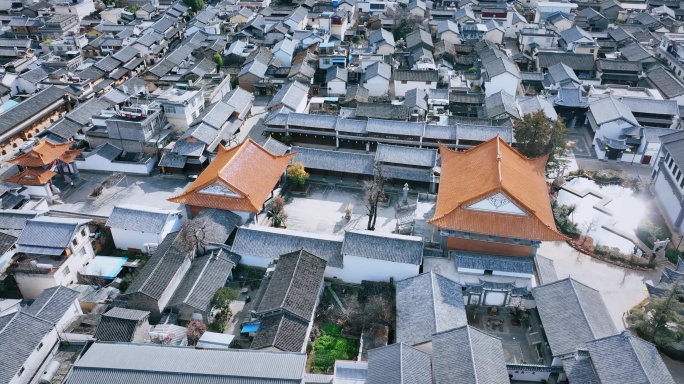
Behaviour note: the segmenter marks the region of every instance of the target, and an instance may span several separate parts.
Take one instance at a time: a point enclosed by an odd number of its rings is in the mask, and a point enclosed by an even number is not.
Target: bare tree
[[[585,229],[585,235],[582,241],[582,245],[584,245],[586,241],[589,236],[589,233],[597,227],[598,223],[598,220],[599,219],[595,218],[590,221],[585,222],[583,225]]]
[[[379,163],[376,163],[375,167],[374,178],[371,180],[364,180],[364,205],[367,209],[368,221],[367,230],[374,230],[377,218],[378,204],[386,199],[384,188],[387,179],[383,174],[382,169]]]
[[[204,253],[207,242],[207,230],[209,229],[210,221],[206,216],[201,216],[184,222],[179,235],[179,239],[181,243],[181,248],[186,251],[190,251],[192,250],[199,251],[200,255]]]

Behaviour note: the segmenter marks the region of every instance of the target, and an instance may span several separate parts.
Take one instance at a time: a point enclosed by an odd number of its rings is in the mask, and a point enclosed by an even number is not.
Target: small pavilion
[[[265,206],[266,201],[273,197],[273,191],[280,183],[295,153],[283,155],[274,155],[259,145],[250,138],[242,143],[229,149],[220,144],[217,148],[218,153],[215,158],[190,186],[181,194],[175,197],[169,198],[169,201],[187,205],[192,216],[207,208],[211,208],[231,211],[241,216],[241,223],[258,214]]]
[[[428,222],[441,230],[443,246],[454,257],[458,270],[466,273],[504,275],[522,277],[531,277],[533,268],[532,258],[542,241],[559,241],[567,239],[556,229],[544,172],[547,157],[532,159],[525,158],[498,136],[468,150],[459,153],[441,145],[439,150],[442,158],[441,178],[434,217]]]
[[[74,175],[78,173],[76,165],[71,163],[84,149],[69,149],[74,142],[68,142],[56,144],[46,140],[41,140],[27,152],[21,154],[7,161],[20,167],[20,172],[6,179],[5,181],[25,186],[30,194],[42,196],[51,196],[54,191],[52,180],[55,175],[59,174],[64,177],[68,174]]]

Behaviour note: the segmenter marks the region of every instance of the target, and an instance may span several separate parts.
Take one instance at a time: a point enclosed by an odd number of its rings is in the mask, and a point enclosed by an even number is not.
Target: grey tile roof
[[[404,121],[408,118],[409,110],[408,106],[382,103],[357,102],[356,115],[358,117],[391,120],[400,120]]]
[[[160,167],[180,168],[184,168],[188,158],[184,156],[173,153],[167,153],[162,156],[158,165]]]
[[[591,360],[586,355],[582,359],[578,359],[574,355],[566,358],[562,359],[563,368],[568,378],[569,384],[601,384],[601,383],[596,376]]]
[[[134,293],[140,293],[158,301],[166,291],[171,281],[193,251],[180,251],[179,246],[180,240],[176,243],[177,231],[166,236],[155,252],[145,264],[138,275],[133,281],[127,290],[124,296],[130,295]]]
[[[171,152],[184,156],[189,156],[198,157],[202,155],[206,147],[206,144],[202,142],[196,141],[182,140],[178,140],[175,144]]]
[[[539,280],[539,284],[543,285],[552,283],[558,280],[553,260],[547,258],[536,254],[535,259],[535,264],[537,273]]]
[[[97,147],[92,150],[88,155],[89,156],[96,154],[110,161],[114,160],[123,153],[123,150],[110,143],[103,143]]]
[[[573,82],[577,84],[581,83],[572,68],[571,68],[562,62],[560,62],[548,67],[548,74],[550,78],[555,84],[559,84],[567,82]]]
[[[23,230],[28,220],[38,217],[41,213],[36,211],[24,210],[15,210],[11,209],[9,210],[0,210],[0,229],[4,229]]]
[[[303,99],[307,99],[308,95],[309,87],[296,81],[294,81],[287,84],[280,89],[269,103],[267,108],[271,108],[280,104],[281,104],[288,108],[294,112]]]
[[[107,56],[96,63],[93,65],[97,68],[107,73],[111,72],[115,69],[121,65],[121,62],[115,59],[111,56]]]
[[[373,155],[369,154],[317,149],[298,147],[293,147],[291,151],[296,153],[294,162],[302,162],[307,169],[314,169],[339,172],[351,173],[361,175],[373,175],[374,171],[374,160]]]
[[[52,330],[54,323],[44,320],[19,310],[0,330],[0,345],[4,346],[0,350],[0,382],[5,383],[9,383],[22,367],[33,353],[46,334]]]
[[[427,82],[432,82],[436,84],[439,79],[439,74],[437,71],[425,70],[394,70],[394,81],[404,81]]]
[[[280,256],[274,272],[270,278],[263,297],[256,310],[258,314],[268,312],[283,310],[295,315],[308,322],[314,310],[319,295],[324,273],[327,263],[324,259],[304,250],[300,250]]]
[[[141,322],[149,316],[149,312],[125,308],[114,307],[102,315],[101,320],[94,336],[98,341],[129,342],[133,341],[137,329]]]
[[[601,59],[597,61],[597,69],[603,71],[629,72],[641,72],[643,68],[642,63],[638,61],[618,60],[611,60]]]
[[[454,281],[433,272],[430,272],[396,282],[396,342],[411,345],[417,345],[431,340],[433,334],[467,325],[467,318],[460,284]]]
[[[304,375],[304,383],[302,384],[333,384],[334,376],[332,375],[316,374],[308,373]]]
[[[66,119],[62,119],[56,123],[49,128],[48,129],[49,132],[62,138],[66,141],[70,140],[84,127],[77,123]]]
[[[680,168],[684,168],[684,132],[678,132],[670,134],[661,137],[660,139],[663,146],[667,151],[676,163]]]
[[[595,62],[593,54],[581,54],[562,52],[540,51],[537,56],[540,68],[548,68],[557,63],[565,63],[566,65],[574,70],[591,71],[595,70]]]
[[[640,113],[655,114],[675,116],[679,114],[679,109],[676,100],[658,100],[650,98],[620,97],[619,100],[627,106],[632,113]]]
[[[338,66],[333,66],[329,68],[328,67],[326,74],[326,82],[329,82],[335,80],[341,80],[345,82],[346,83],[348,79],[348,72],[346,68],[342,68]]]
[[[430,124],[425,124],[425,131],[423,135],[424,138],[443,140],[457,140],[457,126],[446,126]]]
[[[427,149],[381,144],[379,142],[375,156],[375,160],[382,163],[388,163],[431,168],[436,165],[437,153],[437,149]]]
[[[3,254],[11,248],[16,243],[17,237],[10,234],[6,233],[0,231],[0,254]]]
[[[369,45],[376,45],[386,43],[394,47],[395,45],[395,41],[393,35],[390,31],[381,28],[371,32],[368,36],[368,41]]]
[[[51,288],[45,289],[25,312],[42,319],[53,323],[57,323],[62,318],[66,312],[74,303],[75,299],[79,297],[79,292],[63,286],[59,286]]]
[[[581,28],[576,26],[574,26],[565,30],[560,33],[561,38],[567,43],[571,43],[583,39],[594,40],[588,32]]]
[[[368,370],[366,384],[384,384],[388,383],[403,384],[428,384],[432,383],[430,360],[430,355],[424,352],[404,344],[398,343],[370,350],[368,353]]]
[[[61,218],[52,218],[40,217],[27,221],[22,233],[17,242],[18,245],[59,249],[63,250],[68,247],[78,228],[83,224],[87,222],[86,220],[80,220]]]
[[[420,237],[389,234],[383,234],[366,231],[350,231],[345,233],[344,241],[342,249],[342,254],[352,256],[407,264],[420,265],[422,261],[423,249],[422,241]]]
[[[466,325],[456,329],[433,335],[433,370],[436,384],[458,383],[471,384],[505,383],[509,381],[502,345],[500,340],[484,332]]]
[[[161,346],[148,344],[110,343],[95,343],[79,361],[75,363],[69,384],[84,384],[103,383],[114,384],[147,383],[155,382],[169,384],[206,384],[248,382],[252,384],[300,384],[303,376],[306,362],[306,353],[280,353],[244,350],[199,350],[191,348]]]
[[[662,66],[658,66],[646,73],[646,78],[667,98],[673,98],[684,94],[684,85],[672,73]]]
[[[556,282],[533,288],[532,291],[553,355],[557,356],[572,353],[578,348],[583,348],[586,342],[618,333],[609,313],[599,292],[572,279],[565,279]]]
[[[424,111],[428,111],[428,95],[422,88],[416,88],[406,91],[404,100],[403,105],[409,108],[419,108]]]
[[[294,252],[302,249],[327,260],[329,266],[338,268],[342,268],[343,262],[341,250],[342,246],[342,238],[335,236],[328,236],[311,233],[257,226],[238,228],[236,236],[231,250],[238,255],[253,255],[273,260],[284,254]]]
[[[159,234],[163,232],[164,228],[172,215],[180,213],[177,211],[151,209],[145,206],[129,204],[115,206],[113,209],[106,224],[108,227],[128,230],[138,232]]]
[[[112,104],[105,99],[101,98],[94,98],[86,102],[82,103],[67,114],[65,118],[75,122],[83,126],[85,126],[92,123],[92,116],[100,114],[102,110],[108,109]]]
[[[501,74],[508,73],[520,79],[520,72],[515,64],[506,58],[493,58],[492,60],[484,61],[482,63],[487,75],[490,79]]]
[[[429,32],[419,28],[406,35],[405,39],[407,50],[412,50],[413,48],[422,44],[426,45],[430,47],[434,47],[433,46],[432,38]]]
[[[64,91],[57,87],[51,86],[37,93],[11,109],[11,111],[0,114],[0,135],[4,134],[13,128],[27,120],[31,117],[40,113],[52,104],[61,99],[65,95]]]
[[[286,145],[274,138],[269,136],[266,141],[262,146],[265,149],[269,152],[275,155],[280,156],[285,154],[291,149]]]
[[[591,103],[589,109],[595,121],[599,126],[606,123],[619,119],[623,119],[638,127],[639,124],[628,106],[618,99],[612,96],[608,96]]]
[[[291,352],[300,352],[308,339],[308,330],[309,322],[285,312],[269,315],[261,319],[259,328],[254,337],[250,349],[257,349],[274,347],[282,351]]]
[[[653,54],[637,43],[633,43],[620,48],[619,47],[619,51],[625,59],[633,61],[642,61],[648,59],[653,58]]]
[[[514,97],[503,90],[489,96],[485,100],[485,107],[488,118],[493,119],[501,118],[501,116],[507,114],[511,117],[520,118],[520,114],[517,107]]]
[[[491,270],[515,273],[533,274],[533,262],[531,258],[501,256],[459,251],[451,251],[457,267],[462,268],[482,270]]]
[[[390,65],[383,62],[376,62],[365,68],[364,74],[364,78],[367,80],[371,79],[377,76],[380,76],[388,80],[392,77],[392,68]]]
[[[368,119],[366,126],[366,131],[374,133],[389,134],[407,136],[422,136],[424,129],[424,123],[420,123],[404,121],[398,121],[375,119]]]
[[[628,330],[620,334],[588,342],[587,347],[597,376],[601,383],[624,383],[628,382],[639,383],[666,384],[674,384],[675,382],[664,363],[658,351],[654,345],[630,334]]]
[[[205,230],[205,242],[214,244],[224,245],[231,234],[240,223],[242,219],[238,215],[230,211],[215,209],[205,209],[195,216],[195,219],[202,220],[206,217]]]
[[[219,249],[218,251],[214,251],[210,254],[200,257],[194,259],[189,270],[183,278],[167,305],[170,308],[177,308],[183,305],[191,307],[199,311],[207,313],[211,310],[211,301],[218,290],[225,285],[227,280],[235,266],[234,257],[231,257],[228,252],[223,249]]]

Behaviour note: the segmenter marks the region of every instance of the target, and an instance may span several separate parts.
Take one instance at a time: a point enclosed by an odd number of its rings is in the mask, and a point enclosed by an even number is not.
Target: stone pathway
[[[330,286],[327,286],[326,288],[333,297],[333,298],[337,303],[339,305],[340,309],[345,315],[347,312],[346,308],[343,305],[337,294],[334,292]]]

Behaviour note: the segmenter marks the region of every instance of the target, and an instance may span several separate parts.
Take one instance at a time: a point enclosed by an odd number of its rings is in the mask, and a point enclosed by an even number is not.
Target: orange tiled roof
[[[195,206],[245,212],[259,212],[274,187],[294,156],[294,153],[281,156],[273,155],[249,138],[241,144],[230,149],[219,144],[217,156],[189,187],[181,195],[167,199],[170,201]]]
[[[523,156],[498,136],[464,152],[456,152],[440,144],[440,152],[442,159],[442,171],[434,218],[428,223],[441,228],[473,233],[531,240],[547,241],[566,240],[564,236],[557,231],[551,208],[547,185],[545,180],[544,169],[547,157],[529,159]],[[503,194],[527,215],[522,215],[471,209],[465,207],[471,204],[498,193]]]
[[[57,159],[62,157],[65,153],[70,152],[69,147],[74,143],[68,142],[58,144],[54,144],[46,140],[42,140],[29,151],[7,161],[11,163],[27,167],[42,167],[51,163]],[[81,151],[77,150],[76,156]]]
[[[76,149],[74,150],[70,150],[66,151],[63,155],[61,155],[59,159],[64,163],[71,163],[79,154],[83,152],[84,149]]]
[[[5,179],[6,182],[22,185],[32,185],[30,186],[44,185],[56,175],[56,173],[50,170],[46,169],[27,169],[12,176]]]

